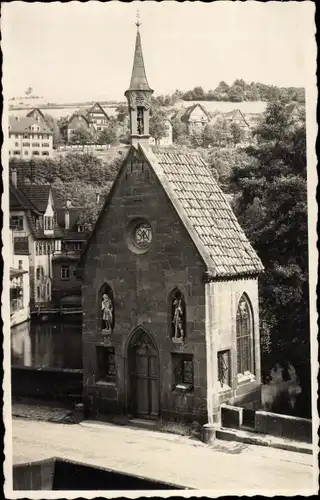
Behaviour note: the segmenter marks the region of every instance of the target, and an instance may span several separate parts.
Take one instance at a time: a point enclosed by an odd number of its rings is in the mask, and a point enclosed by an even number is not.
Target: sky
[[[306,86],[313,75],[310,71],[310,55],[314,49],[312,44],[315,31],[313,2],[214,2],[210,3],[194,2],[180,3],[168,0],[163,2],[140,2],[124,3],[116,1],[108,2],[29,3],[16,1],[2,4],[2,17],[3,83],[6,98],[23,96],[26,89],[31,86],[35,94],[53,102],[66,102],[82,100],[125,100],[123,95],[129,84],[131,74],[136,30],[136,12],[139,7],[142,25],[140,29],[147,76],[150,85],[157,95],[171,93],[177,89],[185,91],[199,85],[206,90],[213,89],[222,80],[231,85],[236,78],[281,86]]]

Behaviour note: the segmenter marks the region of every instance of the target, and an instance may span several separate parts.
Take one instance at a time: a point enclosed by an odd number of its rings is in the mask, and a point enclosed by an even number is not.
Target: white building
[[[50,185],[25,185],[17,186],[16,171],[12,168],[10,184],[10,223],[12,248],[11,253],[13,260],[11,264],[14,269],[19,268],[28,272],[28,287],[30,295],[26,301],[32,305],[51,301],[52,287],[52,253],[61,251],[61,235],[57,235],[55,229],[55,210],[52,192]]]
[[[33,117],[27,117],[21,118],[10,116],[9,119],[9,153],[10,157],[18,158],[28,160],[33,157],[52,157],[53,153],[53,132],[45,122],[39,121]]]

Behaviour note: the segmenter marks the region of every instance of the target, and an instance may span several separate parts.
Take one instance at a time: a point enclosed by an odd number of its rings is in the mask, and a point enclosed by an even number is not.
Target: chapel
[[[220,406],[223,402],[249,408],[259,407],[261,396],[258,292],[258,275],[263,269],[262,263],[246,237],[209,167],[197,152],[185,152],[176,147],[158,147],[150,145],[149,114],[152,92],[146,76],[138,21],[131,82],[126,93],[130,117],[131,146],[112,187],[81,257],[78,272],[82,277],[83,325],[83,399],[88,415],[117,414],[130,418],[174,420],[204,423],[219,421]]]

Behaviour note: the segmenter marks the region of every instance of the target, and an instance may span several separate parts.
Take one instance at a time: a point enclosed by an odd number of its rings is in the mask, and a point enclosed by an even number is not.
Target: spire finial
[[[137,18],[135,25],[136,23],[137,29],[139,32],[139,27],[141,26],[140,17],[140,13],[139,9],[137,9],[136,20]]]

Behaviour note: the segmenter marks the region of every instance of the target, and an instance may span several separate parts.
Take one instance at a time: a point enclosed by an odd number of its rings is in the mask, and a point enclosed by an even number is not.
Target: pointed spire
[[[135,23],[137,27],[136,41],[135,48],[134,59],[132,73],[130,85],[128,90],[152,90],[149,85],[147,80],[144,63],[142,50],[141,39],[139,28],[141,26],[139,12],[138,10],[137,17],[137,22]]]

